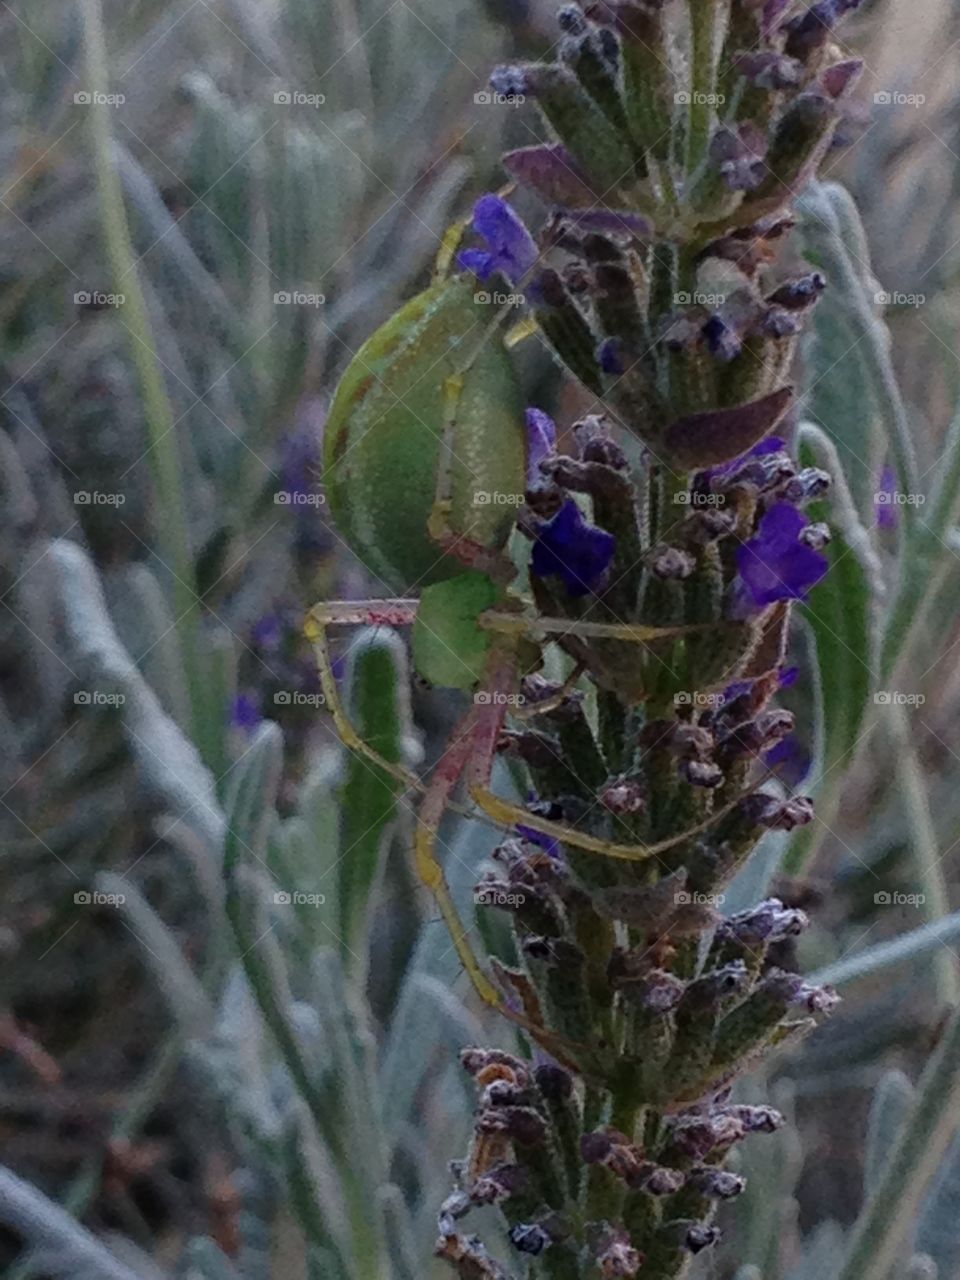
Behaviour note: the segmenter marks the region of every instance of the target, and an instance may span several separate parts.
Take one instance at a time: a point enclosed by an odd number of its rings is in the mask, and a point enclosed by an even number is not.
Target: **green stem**
[[[709,142],[712,113],[712,99],[715,88],[715,77],[717,6],[714,0],[688,0],[688,6],[691,34],[691,55],[692,73],[691,96],[688,115],[688,129],[686,151],[686,171],[688,175],[693,173],[706,155]]]
[[[917,1095],[904,1121],[899,1138],[886,1159],[875,1191],[857,1221],[839,1280],[886,1280],[894,1267],[899,1250],[915,1222],[922,1195],[954,1139],[960,1108],[960,1008],[953,1014],[934,1055],[930,1059],[919,1082]]]
[[[130,347],[141,390],[149,456],[156,488],[157,526],[155,532],[161,558],[172,577],[173,603],[190,699],[195,740],[202,746],[205,741],[203,708],[206,702],[196,640],[199,619],[193,560],[188,533],[189,524],[183,492],[174,419],[155,348],[126,215],[121,184],[113,159],[113,142],[109,114],[112,108],[102,101],[93,101],[89,107],[95,168],[106,249],[117,284],[123,280],[125,327],[130,335]],[[109,92],[109,66],[104,31],[101,0],[81,0],[86,70],[90,92],[105,95]]]
[[[903,795],[913,837],[913,851],[924,897],[923,911],[926,919],[933,922],[949,915],[949,901],[943,874],[943,862],[938,852],[937,839],[922,771],[917,756],[904,707],[894,703],[891,707],[891,721]],[[960,1005],[960,983],[955,954],[950,947],[942,947],[934,957],[935,987],[941,1000],[953,1006]]]

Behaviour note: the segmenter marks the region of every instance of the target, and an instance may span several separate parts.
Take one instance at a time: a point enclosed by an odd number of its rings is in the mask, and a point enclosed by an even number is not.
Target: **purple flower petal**
[[[884,529],[895,529],[898,523],[894,497],[897,487],[896,472],[888,465],[882,469],[878,489],[874,496],[874,504],[877,527]]]
[[[473,228],[486,241],[487,250],[467,249],[458,254],[458,263],[465,270],[472,271],[485,282],[495,271],[501,274],[511,283],[517,286],[535,263],[539,255],[536,244],[520,217],[502,197],[489,193],[479,199],[474,207]]]
[[[557,433],[555,423],[544,411],[532,406],[526,410],[526,422],[528,445],[527,485],[532,487],[541,482],[540,462],[556,450]]]
[[[813,760],[809,751],[796,735],[789,734],[764,754],[764,761],[769,768],[776,771],[778,778],[789,788],[794,788],[800,785],[809,774]]]
[[[560,576],[569,596],[579,597],[588,593],[599,583],[609,568],[615,549],[615,538],[607,532],[586,522],[576,501],[571,498],[567,500],[554,517],[540,527],[533,549],[530,569],[537,577]]]
[[[808,521],[797,508],[788,502],[779,502],[768,508],[761,521],[756,536],[738,549],[739,590],[736,602],[738,609],[744,605],[760,608],[781,600],[804,599],[811,588],[823,578],[830,566],[827,558],[799,538]]]
[[[621,376],[624,372],[624,367],[622,355],[622,342],[619,338],[613,337],[604,340],[599,348],[598,355],[599,364],[603,372],[615,376]]]
[[[550,856],[556,858],[560,857],[560,845],[557,839],[528,826],[521,824],[517,824],[516,831],[522,838],[536,845],[543,850]]]

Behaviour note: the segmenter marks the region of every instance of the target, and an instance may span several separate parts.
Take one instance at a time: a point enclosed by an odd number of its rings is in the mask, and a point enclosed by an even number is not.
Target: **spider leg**
[[[521,824],[576,848],[625,861],[644,861],[670,849],[707,830],[734,810],[743,798],[759,788],[774,771],[769,771],[763,778],[700,823],[672,837],[650,845],[626,845],[604,840],[532,813],[514,803],[504,800],[491,791],[486,783],[476,780],[470,788],[471,797],[481,810],[495,822],[511,827]]]
[[[327,640],[327,630],[330,625],[384,624],[393,626],[408,625],[415,618],[416,602],[388,600],[367,605],[350,602],[329,602],[316,605],[308,613],[304,628],[306,636],[314,650],[325,704],[332,715],[339,738],[348,749],[358,752],[405,786],[421,793],[427,789],[415,774],[400,764],[388,760],[365,741],[355,728],[342,702],[334,673]]]

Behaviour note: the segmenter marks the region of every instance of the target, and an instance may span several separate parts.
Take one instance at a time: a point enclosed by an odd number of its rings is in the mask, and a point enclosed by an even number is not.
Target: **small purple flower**
[[[756,536],[738,549],[737,558],[739,578],[735,610],[741,616],[781,600],[805,599],[808,591],[822,579],[829,567],[828,559],[800,538],[808,520],[794,505],[778,501],[763,514]]]
[[[742,347],[742,341],[735,328],[728,323],[719,313],[715,313],[703,326],[702,333],[711,353],[723,361],[728,362],[740,354]]]
[[[622,342],[620,338],[612,337],[604,340],[601,344],[598,351],[598,359],[602,371],[613,376],[621,376],[625,371],[623,361]]]
[[[798,787],[810,773],[812,758],[809,750],[795,734],[789,734],[763,755],[764,763],[777,774],[778,778],[790,789]]]
[[[874,496],[874,502],[877,527],[883,529],[895,529],[897,525],[897,512],[894,503],[894,496],[897,490],[897,477],[893,468],[886,464],[881,473],[878,489]]]
[[[531,570],[537,577],[560,576],[570,597],[579,597],[587,594],[598,584],[609,568],[615,549],[615,538],[610,533],[586,522],[575,499],[569,498],[553,518],[541,525],[534,545],[531,562]]]
[[[745,453],[727,462],[702,470],[700,474],[707,485],[715,478],[731,475],[742,468],[753,459],[784,451],[786,447],[784,439],[777,436],[768,436],[760,441]]]
[[[458,262],[462,269],[474,272],[484,283],[497,271],[514,285],[518,285],[535,264],[539,255],[536,244],[520,217],[500,195],[489,194],[480,198],[474,207],[473,228],[487,243],[487,249],[469,249],[459,252]]]
[[[257,699],[248,693],[240,693],[233,699],[230,709],[230,723],[232,727],[247,733],[252,732],[261,723],[262,719]]]
[[[526,410],[526,423],[528,447],[527,485],[531,488],[541,483],[540,463],[554,452],[556,448],[557,433],[555,423],[544,411],[532,406]]]
[[[560,858],[560,844],[557,839],[524,824],[517,824],[516,831],[523,839],[539,847],[551,857]]]

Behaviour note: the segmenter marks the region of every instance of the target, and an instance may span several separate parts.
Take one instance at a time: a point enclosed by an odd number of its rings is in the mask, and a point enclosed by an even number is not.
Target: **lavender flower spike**
[[[479,199],[474,207],[473,228],[487,243],[487,249],[474,248],[461,251],[458,256],[458,263],[462,269],[474,272],[480,280],[486,282],[494,273],[500,273],[513,285],[519,284],[536,262],[539,254],[535,241],[519,216],[500,195],[488,194]]]

